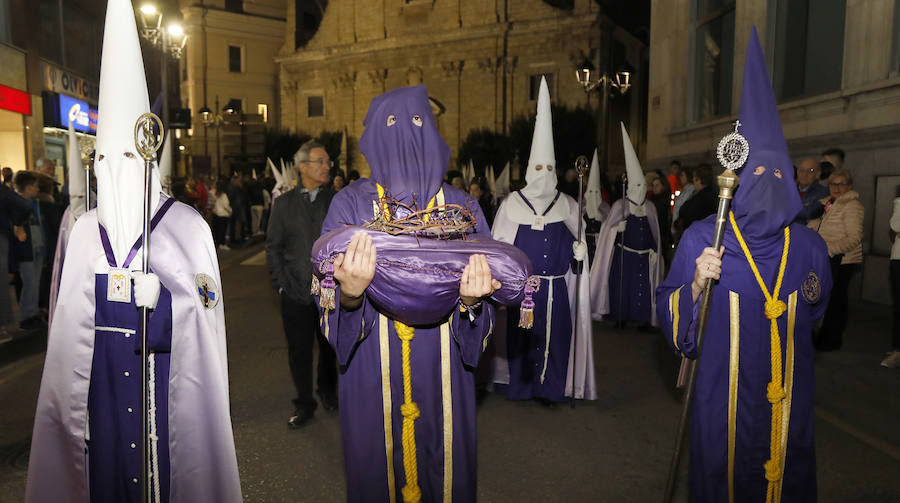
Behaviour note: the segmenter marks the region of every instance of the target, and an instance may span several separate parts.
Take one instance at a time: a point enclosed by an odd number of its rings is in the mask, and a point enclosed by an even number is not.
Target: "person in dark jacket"
[[[0,187],[0,271],[5,276],[7,272],[14,270],[10,263],[11,253],[11,241],[18,242],[17,238],[13,237],[13,227],[18,228],[20,237],[26,238],[23,228],[24,224],[31,212],[32,205],[30,201],[20,196],[3,183]],[[7,335],[5,327],[14,321],[14,316],[11,308],[10,289],[4,285],[0,290],[0,339]]]
[[[324,408],[329,411],[337,409],[337,374],[335,353],[320,331],[317,307],[310,292],[312,272],[311,257],[312,246],[319,235],[334,192],[329,183],[330,158],[322,145],[312,140],[305,143],[294,156],[300,173],[300,182],[296,187],[277,198],[273,204],[267,233],[266,256],[273,287],[279,292],[284,330],[288,343],[288,360],[297,395],[294,401],[295,412],[288,422],[290,428],[299,428],[312,419],[317,403],[312,394],[312,360],[313,340],[318,340],[319,351],[317,392]]]
[[[33,209],[21,230],[17,230],[17,238],[13,243],[11,254],[11,269],[17,269],[22,280],[22,288],[19,300],[19,306],[20,328],[28,330],[38,328],[40,324],[39,309],[39,294],[41,274],[47,251],[47,238],[41,216],[38,196],[40,192],[38,176],[34,172],[26,171],[19,171],[14,178],[14,184],[19,195],[28,200]]]
[[[693,222],[704,219],[709,215],[716,213],[718,204],[718,186],[715,184],[711,166],[707,164],[701,164],[695,169],[693,183],[695,187],[695,194],[683,204],[679,213],[680,228],[686,230]]]

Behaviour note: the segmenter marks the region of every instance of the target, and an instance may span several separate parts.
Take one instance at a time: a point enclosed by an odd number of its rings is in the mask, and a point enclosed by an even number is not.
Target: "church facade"
[[[387,0],[373,4],[347,0],[328,1],[316,33],[307,41],[300,25],[310,14],[297,11],[297,2],[288,2],[286,42],[278,59],[282,128],[316,135],[322,130],[346,132],[354,168],[364,176],[370,171],[354,145],[363,129],[362,123],[371,100],[386,91],[402,86],[426,84],[441,133],[451,148],[451,168],[461,143],[472,129],[485,128],[504,134],[514,118],[534,113],[541,75],[547,77],[553,102],[568,106],[591,105],[598,109],[598,94],[587,95],[576,79],[576,69],[586,58],[598,69],[607,69],[615,59],[639,68],[647,46],[608,19],[594,0],[549,3],[539,0]],[[640,115],[637,92],[621,98],[635,102],[629,109],[636,120]],[[644,76],[632,73],[635,88]]]

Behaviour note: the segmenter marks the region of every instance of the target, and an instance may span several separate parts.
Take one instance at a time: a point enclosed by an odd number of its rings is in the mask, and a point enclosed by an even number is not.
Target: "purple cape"
[[[565,274],[565,280],[570,307],[571,323],[574,327],[577,319],[577,338],[570,344],[568,369],[574,368],[574,390],[573,392],[572,371],[568,371],[564,395],[578,399],[596,400],[597,396],[595,381],[592,342],[592,332],[590,308],[589,278],[590,274],[589,261],[586,257],[580,282],[580,303],[575,305],[576,276],[569,268]],[[520,211],[524,205],[519,205],[516,199],[519,195],[513,194],[504,200],[497,212],[492,229],[492,233],[495,239],[511,244],[515,242],[520,225],[510,215],[510,205],[515,205],[514,211]],[[577,233],[579,214],[577,203],[569,195],[561,194],[555,205],[566,215],[564,222],[572,237]],[[498,350],[495,357],[493,382],[503,384],[509,384],[509,366],[505,352]],[[505,324],[499,324],[495,329],[498,349],[505,346],[508,335]],[[584,240],[584,230],[580,239]],[[517,317],[519,313],[509,313]]]
[[[192,208],[175,202],[151,235],[151,266],[172,296],[172,339],[168,394],[168,420],[171,503],[205,501],[238,502],[242,500],[230,420],[224,312],[222,299],[210,310],[203,306],[195,281],[196,274],[206,274],[215,281],[221,296],[221,283],[216,254],[208,225]],[[67,254],[59,290],[64,293],[57,301],[49,339],[35,421],[25,498],[26,502],[89,501],[89,493],[85,441],[88,395],[94,346],[95,274],[106,271],[106,257],[100,241],[96,211],[92,210],[78,219],[67,244],[80,252]]]
[[[598,239],[590,276],[591,306],[592,316],[598,319],[610,313],[609,284],[609,277],[613,252],[617,250],[616,241],[618,224],[630,214],[629,205],[623,206],[625,198],[616,201],[609,212],[608,217],[603,223]],[[650,269],[649,273],[651,293],[655,291],[662,278],[661,243],[660,244],[658,219],[656,210],[651,201],[645,200],[643,204],[653,237],[656,243],[655,257],[650,258]],[[654,327],[659,325],[655,308],[653,310],[651,323]]]

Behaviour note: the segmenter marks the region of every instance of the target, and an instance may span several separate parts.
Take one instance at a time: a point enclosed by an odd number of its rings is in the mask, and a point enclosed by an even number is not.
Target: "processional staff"
[[[159,117],[151,113],[144,113],[137,120],[134,130],[135,146],[144,163],[143,221],[142,258],[142,274],[148,274],[150,261],[150,224],[152,216],[151,199],[151,187],[152,167],[155,155],[162,143],[163,127]],[[151,503],[150,489],[151,469],[150,471],[149,396],[150,391],[148,366],[149,361],[148,338],[149,308],[145,306],[140,308],[141,358],[142,365],[141,434],[142,473],[141,482],[141,502]]]
[[[741,125],[740,121],[735,121],[735,130],[720,141],[717,148],[717,158],[725,169],[717,178],[719,186],[719,198],[712,244],[712,248],[718,251],[721,247],[732,197],[740,180],[734,172],[745,163],[749,154],[749,143],[737,130]],[[714,284],[714,279],[708,279],[702,291],[697,324],[696,359],[689,361],[686,387],[675,442],[675,446],[669,469],[663,502],[668,503],[672,501],[682,446],[690,414],[693,398],[698,364],[700,359]]]
[[[571,372],[572,396],[571,407],[575,409],[575,401],[576,377],[575,370],[577,363],[577,342],[579,317],[580,285],[582,274],[584,267],[584,260],[579,265],[577,263],[575,289],[575,315],[572,342],[572,359]],[[581,242],[581,238],[584,224],[584,209],[583,186],[583,180],[589,166],[586,156],[582,155],[576,158],[575,163],[575,167],[578,177],[579,182],[578,203],[578,227],[577,231],[576,242]],[[552,313],[547,313],[548,318]]]

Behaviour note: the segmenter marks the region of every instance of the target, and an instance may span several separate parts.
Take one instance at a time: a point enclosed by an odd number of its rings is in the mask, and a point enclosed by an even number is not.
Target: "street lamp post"
[[[162,106],[161,117],[164,128],[169,129],[168,78],[168,56],[178,61],[181,57],[187,37],[181,25],[176,22],[171,23],[164,29],[162,28],[163,14],[153,3],[144,3],[140,8],[141,36],[162,50],[160,75],[161,79]]]
[[[216,147],[217,159],[216,172],[217,178],[221,177],[221,155],[220,134],[225,118],[222,112],[228,115],[234,115],[236,111],[229,102],[220,112],[219,107],[219,96],[215,97],[215,110],[211,110],[206,106],[202,107],[199,111],[205,129],[211,127],[216,128]],[[208,143],[206,135],[204,133],[204,145]]]
[[[601,154],[599,158],[602,172],[606,172],[608,157],[608,102],[611,97],[626,94],[631,86],[631,73],[627,71],[619,71],[612,75],[604,73],[597,77],[594,67],[588,58],[576,69],[576,78],[588,96],[593,90],[601,93],[600,125],[599,130]]]

